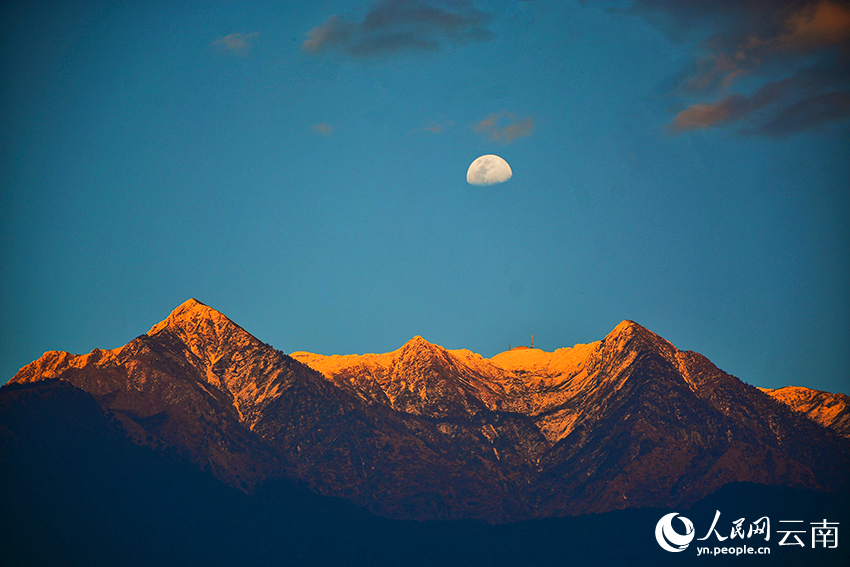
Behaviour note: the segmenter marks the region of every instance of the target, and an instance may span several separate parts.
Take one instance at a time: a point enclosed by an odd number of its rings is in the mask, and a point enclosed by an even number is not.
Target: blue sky
[[[468,348],[487,357],[530,340],[547,350],[600,339],[623,319],[632,319],[755,386],[778,387],[791,384],[849,392],[850,172],[850,7],[839,1],[548,1],[385,0],[376,2],[147,2],[4,4],[2,18],[2,287],[0,294],[0,382],[47,350],[87,351],[120,346],[147,330],[190,296],[207,303],[280,350],[338,354],[391,351],[416,334],[447,348]],[[468,164],[484,153],[507,159],[514,176],[505,183],[482,187],[466,183]]]

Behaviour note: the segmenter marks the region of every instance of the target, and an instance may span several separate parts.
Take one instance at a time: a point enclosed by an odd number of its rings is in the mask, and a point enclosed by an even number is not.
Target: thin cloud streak
[[[809,130],[850,117],[850,97],[846,77],[835,76],[828,68],[817,71],[807,70],[781,80],[768,82],[749,96],[734,93],[710,104],[697,103],[678,113],[669,128],[674,131],[701,129],[713,126],[723,126],[739,123],[744,124],[741,133],[779,137]]]
[[[424,119],[422,123],[422,129],[433,134],[438,134],[443,133],[450,129],[454,126],[454,122],[449,120],[442,120],[438,122],[430,119]]]
[[[333,127],[326,122],[322,122],[314,125],[310,128],[316,133],[325,136],[327,136],[333,133]]]
[[[534,124],[532,118],[528,117],[522,119],[515,115],[504,111],[492,114],[475,125],[475,130],[487,136],[490,141],[499,142],[506,144],[510,143],[519,138],[529,137],[534,128]]]
[[[260,32],[259,31],[246,34],[240,33],[235,33],[222,37],[218,38],[211,43],[212,47],[219,51],[234,53],[238,55],[246,55],[250,50],[252,46],[252,40],[259,36]]]
[[[307,54],[318,54],[334,52],[357,58],[369,58],[401,52],[437,51],[445,44],[490,40],[494,34],[486,27],[490,20],[490,15],[477,9],[467,0],[382,0],[370,10],[360,22],[350,21],[338,15],[332,15],[323,24],[308,31],[301,49]]]

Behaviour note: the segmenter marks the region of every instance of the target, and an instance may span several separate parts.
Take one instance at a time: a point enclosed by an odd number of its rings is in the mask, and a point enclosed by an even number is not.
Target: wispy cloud
[[[843,120],[850,117],[850,91],[841,89],[841,80],[828,71],[816,71],[808,70],[780,80],[768,82],[749,95],[732,94],[710,103],[696,103],[678,113],[671,124],[673,130],[680,131],[735,124],[740,124],[742,133],[778,137],[813,129],[828,123]]]
[[[424,119],[422,123],[422,130],[435,134],[442,133],[450,129],[454,126],[454,122],[450,120],[442,119],[440,121],[436,121],[429,119]]]
[[[246,55],[250,50],[252,46],[253,40],[259,36],[261,32],[258,31],[246,34],[240,33],[235,33],[222,37],[218,38],[211,43],[212,47],[219,51],[233,53],[239,55]]]
[[[323,24],[308,31],[307,38],[302,45],[303,52],[314,54],[334,52],[358,58],[371,58],[392,53],[439,50],[444,44],[489,40],[494,34],[486,27],[490,20],[489,14],[475,8],[469,0],[381,0],[359,22],[346,19],[338,15],[331,16]]]
[[[333,133],[333,129],[332,126],[325,122],[320,122],[322,123],[315,124],[310,128],[316,133],[325,136],[327,136]]]
[[[850,93],[850,3],[846,0],[757,0],[742,2],[723,0],[635,0],[627,11],[644,17],[674,38],[686,37],[693,32],[708,32],[708,38],[702,45],[690,68],[683,71],[674,93],[684,105],[671,122],[670,129],[675,132],[713,127],[737,128],[741,133],[774,136],[783,136],[812,129],[847,119]]]
[[[475,126],[476,131],[485,135],[492,141],[497,141],[507,144],[512,142],[517,139],[529,136],[535,127],[532,118],[528,117],[522,118],[503,110],[502,112],[492,114],[479,122]]]

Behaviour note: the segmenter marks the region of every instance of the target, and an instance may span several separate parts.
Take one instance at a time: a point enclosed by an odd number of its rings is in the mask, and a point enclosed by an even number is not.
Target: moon
[[[467,180],[468,184],[483,186],[505,182],[512,177],[512,171],[508,163],[502,158],[496,155],[490,154],[483,155],[474,160],[470,166],[467,173]]]

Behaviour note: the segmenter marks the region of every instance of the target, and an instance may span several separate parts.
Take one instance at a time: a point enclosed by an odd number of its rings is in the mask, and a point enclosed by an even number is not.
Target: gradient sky
[[[80,353],[127,344],[191,296],[224,313],[254,335],[282,350],[338,354],[393,351],[416,334],[447,348],[468,348],[486,357],[531,340],[545,351],[601,339],[623,319],[632,319],[684,349],[695,350],[747,383],[768,387],[798,385],[850,393],[850,164],[850,9],[847,2],[780,0],[491,1],[417,0],[281,2],[91,2],[63,3],[5,2],[2,9],[2,142],[0,383],[48,349]],[[475,157],[493,153],[509,161],[514,176],[505,183],[483,187],[466,184],[466,170]]]

